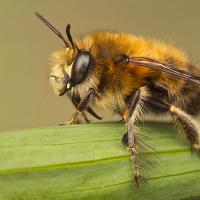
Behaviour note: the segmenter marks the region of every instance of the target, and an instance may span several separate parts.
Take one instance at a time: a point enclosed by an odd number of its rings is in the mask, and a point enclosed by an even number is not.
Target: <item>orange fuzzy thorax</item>
[[[178,87],[177,83],[178,84],[182,84],[180,80],[176,82],[175,79],[170,80],[170,75],[153,70],[144,67],[138,66],[133,67],[132,65],[122,64],[115,65],[112,61],[113,57],[119,54],[125,54],[131,57],[135,57],[140,56],[152,58],[158,60],[162,62],[167,62],[171,61],[183,69],[187,68],[186,67],[185,63],[188,63],[188,59],[184,53],[173,46],[155,40],[151,40],[146,38],[133,36],[133,35],[121,33],[97,32],[83,38],[79,44],[81,48],[89,50],[91,47],[91,51],[95,58],[97,64],[101,63],[102,66],[107,65],[108,69],[105,74],[105,80],[107,80],[109,85],[114,85],[119,84],[117,88],[121,88],[121,92],[125,95],[129,94],[136,88],[138,88],[146,84],[148,78],[152,78],[162,82],[169,81],[170,88]]]

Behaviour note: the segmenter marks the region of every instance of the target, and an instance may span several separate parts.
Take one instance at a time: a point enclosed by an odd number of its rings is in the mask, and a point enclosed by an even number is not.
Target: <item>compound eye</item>
[[[92,65],[92,56],[89,52],[85,51],[82,51],[78,53],[78,54],[75,58],[74,62],[72,66],[71,77],[71,82],[75,85],[81,83],[86,77],[88,70]]]

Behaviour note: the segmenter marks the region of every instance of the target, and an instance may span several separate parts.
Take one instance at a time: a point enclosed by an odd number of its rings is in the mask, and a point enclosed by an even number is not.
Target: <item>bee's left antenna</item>
[[[74,50],[74,45],[70,31],[71,25],[69,24],[67,24],[66,29],[66,34]]]
[[[40,13],[35,12],[35,15],[48,27],[63,41],[65,43],[66,47],[69,47],[69,45],[61,33],[53,26],[43,17],[39,14]]]
[[[69,40],[71,44],[73,49],[75,49],[76,48],[79,52],[79,49],[76,43],[75,44],[73,40],[70,32],[71,26],[70,24],[67,24],[66,29],[66,34],[68,38],[68,40]]]

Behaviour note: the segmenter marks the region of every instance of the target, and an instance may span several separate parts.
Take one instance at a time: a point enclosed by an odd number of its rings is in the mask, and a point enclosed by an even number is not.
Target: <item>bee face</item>
[[[51,59],[51,69],[49,79],[50,85],[51,85],[53,90],[56,95],[60,96],[64,94],[71,89],[70,82],[71,65],[73,61],[73,57],[74,51],[70,48],[64,48],[66,49],[62,49],[53,53]]]
[[[71,89],[69,88],[71,87],[69,82],[70,78],[68,74],[64,71],[64,66],[60,65],[53,67],[51,74],[50,73],[50,77],[49,80],[52,87],[56,95],[60,96],[64,94]]]
[[[77,85],[82,83],[86,78],[93,67],[95,62],[93,57],[90,52],[83,50],[79,50],[75,52],[73,49],[67,48],[64,51],[62,50],[53,54],[53,66],[50,75],[50,83],[56,95],[60,96],[63,95]]]
[[[56,94],[60,96],[71,90],[71,88],[83,82],[86,77],[87,77],[89,69],[93,67],[94,65],[94,61],[93,57],[89,51],[79,49],[75,42],[73,40],[70,31],[70,25],[69,23],[66,27],[66,34],[70,44],[67,41],[61,33],[52,25],[44,18],[38,13],[35,13],[38,18],[49,28],[64,42],[66,48],[54,54],[52,59],[53,63],[53,67],[51,72],[50,75],[50,83],[52,86],[55,93]]]

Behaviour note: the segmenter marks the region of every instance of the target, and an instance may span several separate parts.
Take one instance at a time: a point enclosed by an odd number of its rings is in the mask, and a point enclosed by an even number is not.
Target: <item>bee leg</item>
[[[79,115],[77,112],[77,111],[69,118],[71,119],[66,121],[66,122],[59,124],[60,126],[65,125],[78,124],[82,123],[81,122],[78,117],[79,117]],[[75,106],[76,110],[77,110],[79,109],[77,108],[81,100],[79,95],[72,94],[68,94],[68,96],[74,106]],[[92,115],[97,118],[100,119],[102,118],[98,116],[93,110],[93,109],[88,106],[87,105],[86,111]],[[86,123],[90,123],[90,120],[88,118],[86,113],[85,112],[85,111],[82,111],[81,114]]]
[[[123,114],[123,120],[122,118],[121,122],[124,121],[127,123],[129,119],[129,109],[126,109],[124,113]],[[128,133],[125,133],[122,138],[121,141],[122,144],[127,147],[128,145]],[[135,94],[136,93],[132,94],[135,95]]]
[[[87,109],[88,105],[92,102],[92,99],[93,101],[96,95],[96,93],[95,89],[92,88],[91,87],[83,98],[79,103],[77,107],[78,112],[82,112]]]
[[[90,106],[87,106],[86,109],[86,111],[94,117],[99,120],[102,120],[102,117],[101,117],[97,114],[96,113]]]
[[[79,95],[71,94],[72,95],[68,95],[71,101],[77,110],[78,104],[79,104],[81,100]],[[85,110],[93,116],[98,119],[101,120],[102,118],[98,116],[95,112],[90,106],[86,106]],[[90,123],[90,120],[88,118],[86,113],[84,112],[81,113],[86,123]]]
[[[77,110],[72,116],[69,122],[67,123],[72,124],[78,124],[79,122],[78,115],[79,117],[79,113]]]
[[[135,118],[134,120],[133,116],[136,111],[137,103],[138,105],[139,101],[140,93],[138,89],[135,94],[130,108],[129,117],[127,124],[127,136],[128,148],[130,153],[132,164],[133,165],[135,180],[136,186],[138,189],[141,183],[141,176],[139,172],[137,158],[137,152],[136,148],[137,148],[136,144],[135,129],[135,124],[134,126]]]
[[[89,122],[89,121],[86,116],[84,111],[86,110],[88,105],[90,104],[93,99],[94,101],[95,95],[96,97],[96,93],[95,89],[92,88],[91,87],[83,98],[78,104],[76,108],[77,110],[72,117],[71,121],[70,119],[70,124],[76,124],[78,121],[78,117],[81,113],[85,119],[85,120]]]
[[[139,165],[137,157],[138,152],[137,151],[137,141],[135,135],[135,126],[129,122],[128,127],[127,136],[128,134],[128,149],[130,153],[130,157],[132,162],[132,164],[134,171],[134,175],[135,179],[136,187],[139,188],[141,184],[141,178],[142,178],[140,174],[139,167]]]
[[[84,111],[81,113],[86,123],[90,123],[90,121],[87,116],[87,115]]]
[[[175,124],[179,129],[182,134],[187,138],[192,145],[194,149],[195,149],[200,152],[200,130],[199,126],[196,121],[197,120],[194,120],[192,116],[186,113],[186,112],[175,106],[158,100],[159,99],[148,99],[147,103],[151,106],[158,109],[163,112],[168,112],[170,113]]]
[[[136,187],[139,188],[141,184],[142,180],[142,176],[140,175],[139,168],[138,156],[137,145],[138,143],[136,135],[137,126],[136,126],[139,121],[139,117],[141,114],[142,107],[141,109],[141,107],[143,103],[144,96],[145,94],[143,89],[141,87],[140,89],[136,91],[133,95],[133,96],[129,110],[127,124],[126,122],[127,128],[127,133],[123,136],[122,141],[127,147],[130,153],[132,164],[133,166],[135,179]]]
[[[67,125],[80,124],[80,122],[78,118],[79,114],[77,111],[71,116],[70,120],[67,121],[63,123],[59,124],[59,126]]]
[[[76,111],[72,116],[70,120],[70,121],[67,122],[67,124],[80,124],[81,122],[79,119],[79,118],[80,113],[83,117],[86,123],[90,123],[90,121],[87,117],[86,113],[84,111],[80,112],[81,111]]]
[[[192,145],[194,149],[196,149],[199,153],[200,151],[200,130],[199,126],[196,121],[193,117],[182,110],[172,105],[170,108],[170,112],[171,112],[175,122],[177,125],[181,133],[182,133],[185,135]]]
[[[79,105],[80,99],[78,102],[77,99],[71,97],[71,99],[70,97],[71,101],[77,110],[78,103]],[[82,115],[84,120],[85,120],[86,123],[90,123],[90,121],[87,116],[87,115],[84,111],[80,114]],[[78,121],[77,119],[78,125],[80,123],[79,119]]]
[[[90,123],[90,121],[87,117],[86,113],[83,111],[81,112],[77,111],[71,116],[70,120],[63,123],[59,124],[60,126],[65,125],[82,124],[80,123],[82,123],[79,119],[80,113],[84,119],[86,122],[86,123]]]
[[[121,140],[121,142],[124,146],[128,147],[128,133],[126,132],[123,136]]]

